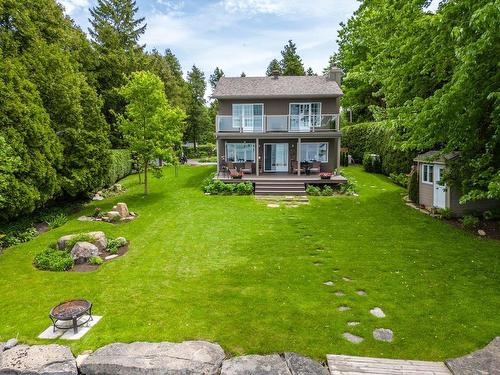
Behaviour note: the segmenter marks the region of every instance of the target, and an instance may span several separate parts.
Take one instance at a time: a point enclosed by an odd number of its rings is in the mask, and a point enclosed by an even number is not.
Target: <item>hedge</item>
[[[365,153],[376,154],[380,155],[382,165],[381,172],[389,176],[392,173],[397,174],[410,172],[414,157],[419,153],[415,151],[403,151],[398,148],[394,138],[396,134],[394,128],[385,122],[371,122],[367,123],[363,123],[347,126],[342,129],[342,146],[349,149],[349,153],[358,163],[362,162]]]
[[[198,144],[196,150],[192,147],[183,146],[183,151],[186,157],[190,159],[195,158],[203,158],[213,156],[217,155],[216,154],[215,144],[201,144],[199,146]]]
[[[132,165],[131,159],[131,155],[129,150],[121,149],[115,149],[111,151],[111,161],[109,169],[106,178],[106,186],[111,186],[117,181],[123,178],[131,173]]]

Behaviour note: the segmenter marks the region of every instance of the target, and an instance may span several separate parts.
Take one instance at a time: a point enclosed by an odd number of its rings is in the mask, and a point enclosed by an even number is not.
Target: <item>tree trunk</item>
[[[141,172],[139,168],[138,174],[139,180],[139,184],[142,184]]]
[[[144,186],[144,194],[147,195],[148,193],[148,164],[149,163],[145,162],[144,167]]]

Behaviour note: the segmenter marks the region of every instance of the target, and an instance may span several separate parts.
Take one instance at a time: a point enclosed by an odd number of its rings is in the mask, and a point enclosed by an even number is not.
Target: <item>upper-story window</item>
[[[321,102],[313,102],[311,103],[290,103],[290,107],[289,111],[290,115],[290,131],[309,131],[313,127],[317,127],[321,125]]]
[[[263,132],[263,118],[264,104],[232,104],[232,110],[233,128],[238,129],[242,128],[244,132]]]

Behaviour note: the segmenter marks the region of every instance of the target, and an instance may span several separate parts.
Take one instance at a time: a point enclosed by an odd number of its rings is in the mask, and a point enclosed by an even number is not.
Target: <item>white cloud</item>
[[[74,14],[77,10],[88,9],[89,5],[89,0],[58,0],[58,1],[65,9],[66,13],[70,15]]]

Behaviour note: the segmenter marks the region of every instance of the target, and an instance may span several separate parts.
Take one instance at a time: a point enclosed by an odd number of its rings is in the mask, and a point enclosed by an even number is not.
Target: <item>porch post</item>
[[[341,148],[341,140],[339,136],[337,139],[336,137],[336,143],[335,141],[337,148],[336,166],[337,172],[340,168],[340,164]]]
[[[216,146],[217,160],[217,177],[219,177],[220,171],[220,149],[219,151],[220,145],[220,139],[218,138],[216,138],[216,142],[217,142]]]
[[[259,176],[259,171],[260,167],[259,158],[259,138],[256,138],[256,171],[256,175]]]
[[[300,173],[301,167],[300,155],[301,143],[301,138],[298,138],[297,147],[297,154],[298,176],[300,176],[301,172]]]

